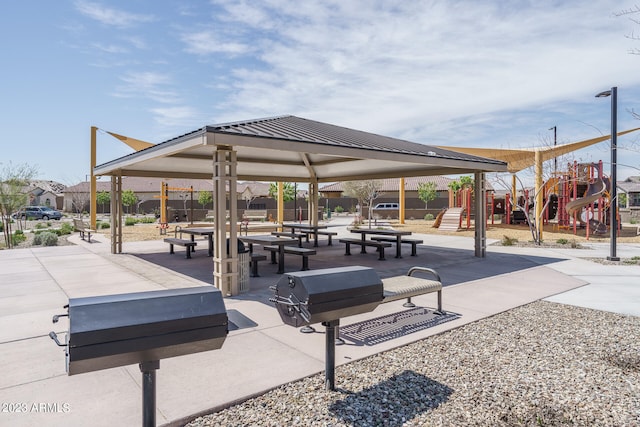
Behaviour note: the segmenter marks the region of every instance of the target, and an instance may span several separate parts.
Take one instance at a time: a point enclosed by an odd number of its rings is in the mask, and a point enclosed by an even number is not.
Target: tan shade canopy
[[[148,148],[154,145],[154,144],[140,140],[125,136],[111,132],[107,131],[105,132],[120,140],[135,150],[138,151]]]
[[[449,150],[482,157],[505,161],[509,172],[516,173],[535,164],[535,154],[537,150],[541,153],[543,162],[588,146],[611,139],[609,135],[599,137],[571,143],[554,146],[526,149],[506,149],[484,148],[458,147],[445,146],[438,147]],[[620,136],[639,130],[640,128],[636,128],[616,133]]]

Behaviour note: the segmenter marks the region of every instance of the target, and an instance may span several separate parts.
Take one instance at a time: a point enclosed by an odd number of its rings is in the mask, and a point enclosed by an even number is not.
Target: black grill
[[[274,302],[282,320],[289,325],[298,327],[320,322],[326,327],[325,388],[329,390],[335,390],[335,344],[340,318],[373,311],[383,300],[383,283],[372,268],[358,266],[289,273],[283,276],[273,288],[275,295],[269,300]]]
[[[373,269],[359,266],[345,267],[288,273],[279,280],[275,287],[275,295],[271,300],[276,303],[276,307],[283,321],[291,326],[298,327],[315,323],[335,320],[352,315],[373,311],[383,300],[383,283]]]
[[[55,332],[50,333],[51,338],[66,349],[66,371],[71,375],[138,363],[143,374],[143,425],[155,425],[155,373],[161,359],[221,348],[228,332],[228,319],[221,292],[212,286],[69,299],[68,314],[53,316],[54,324],[61,317],[69,316],[69,330],[66,336],[66,345],[59,342]]]

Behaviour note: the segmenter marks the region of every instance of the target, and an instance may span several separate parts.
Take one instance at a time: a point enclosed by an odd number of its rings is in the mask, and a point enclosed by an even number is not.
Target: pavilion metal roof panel
[[[479,171],[506,171],[506,163],[500,160],[483,158],[478,156],[346,128],[290,115],[207,126],[98,166],[94,170],[95,175],[107,175],[173,177],[206,179],[212,177],[212,155],[220,146],[231,147],[237,154],[237,179],[250,180],[286,180],[303,182],[315,179],[319,182],[390,177],[458,174]]]

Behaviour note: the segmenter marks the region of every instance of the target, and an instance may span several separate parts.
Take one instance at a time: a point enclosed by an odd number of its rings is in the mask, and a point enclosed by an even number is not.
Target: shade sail
[[[535,152],[540,150],[543,162],[554,158],[589,146],[610,139],[610,135],[607,135],[581,141],[561,145],[527,149],[506,149],[484,148],[458,147],[438,147],[467,154],[500,160],[507,162],[508,171],[512,173],[516,173],[535,164]],[[616,133],[620,136],[639,130],[640,128],[636,128]]]

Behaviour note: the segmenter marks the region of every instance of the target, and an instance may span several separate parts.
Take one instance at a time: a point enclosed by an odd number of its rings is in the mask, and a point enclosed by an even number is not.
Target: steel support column
[[[475,172],[474,181],[475,186],[474,191],[475,202],[474,206],[475,228],[475,257],[485,258],[486,254],[486,195],[485,174],[482,172]]]

